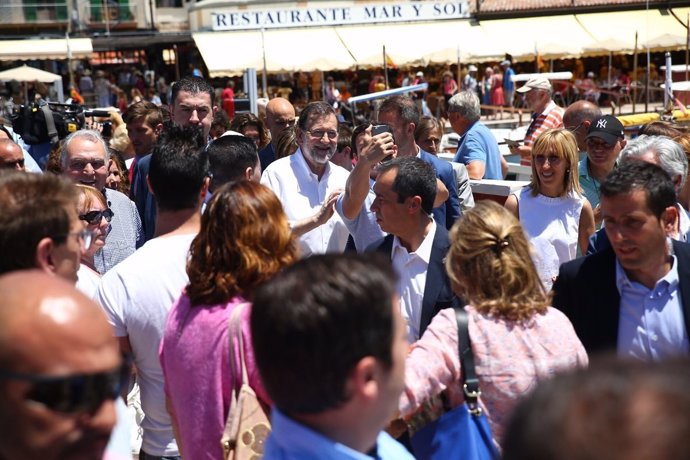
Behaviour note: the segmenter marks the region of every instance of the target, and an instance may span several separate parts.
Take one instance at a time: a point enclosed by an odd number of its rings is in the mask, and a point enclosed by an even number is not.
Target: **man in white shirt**
[[[150,240],[135,253],[104,276],[98,289],[97,300],[104,309],[119,341],[122,350],[133,354],[137,370],[137,380],[141,389],[141,402],[145,417],[142,422],[143,436],[140,459],[180,457],[174,436],[172,423],[165,404],[164,381],[158,354],[160,343],[170,308],[188,282],[185,266],[190,245],[200,228],[200,209],[208,189],[208,156],[204,148],[205,142],[201,131],[192,127],[168,126],[163,132],[151,156],[148,182],[157,202],[156,232],[160,235]]]
[[[368,249],[389,254],[400,277],[399,288],[401,313],[406,322],[407,337],[410,343],[419,339],[435,314],[442,309],[457,305],[459,301],[452,291],[443,263],[449,244],[447,231],[444,225],[438,225],[430,215],[436,194],[436,176],[433,167],[421,159],[410,157],[395,159],[380,165],[377,180],[374,186],[375,198],[371,207],[382,230],[390,234]]]
[[[340,216],[334,213],[335,201],[344,187],[349,173],[345,169],[330,162],[337,148],[338,124],[335,111],[329,104],[320,101],[308,104],[301,113],[295,128],[295,132],[299,148],[293,155],[276,160],[268,166],[261,179],[261,183],[271,188],[281,201],[294,231],[299,237],[302,258],[315,254],[335,252],[342,252],[345,248],[349,233]]]

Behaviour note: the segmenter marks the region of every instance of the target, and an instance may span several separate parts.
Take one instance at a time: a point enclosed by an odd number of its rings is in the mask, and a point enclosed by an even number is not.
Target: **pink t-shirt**
[[[181,439],[180,454],[186,460],[222,458],[221,439],[230,405],[232,388],[240,389],[241,376],[232,375],[229,355],[228,320],[233,309],[247,301],[235,296],[228,304],[191,306],[188,298],[184,292],[173,306],[169,314],[163,339],[160,348],[160,360],[165,379],[165,392],[172,404]],[[241,323],[249,383],[261,400],[271,404],[261,381],[251,345],[250,322],[250,308],[245,308],[241,317]],[[239,343],[235,341],[236,359],[239,363]]]

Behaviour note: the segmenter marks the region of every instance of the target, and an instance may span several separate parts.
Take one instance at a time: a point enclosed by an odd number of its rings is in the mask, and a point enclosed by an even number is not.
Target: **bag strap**
[[[243,303],[236,306],[231,313],[228,323],[228,334],[231,368],[234,375],[242,375],[242,385],[248,384],[248,376],[245,361],[241,315],[248,306],[248,303]],[[236,337],[239,345],[239,354],[240,358],[239,362],[236,362],[235,355],[235,347],[234,340]],[[233,388],[233,393],[235,392],[235,388]]]
[[[49,135],[51,144],[56,145],[59,141],[58,135],[52,112],[48,104],[47,103],[40,106],[41,109],[44,115],[45,120],[48,134]]]
[[[474,415],[480,415],[482,411],[478,403],[478,398],[481,394],[479,383],[476,373],[474,361],[474,356],[471,348],[471,344],[468,327],[469,319],[467,312],[462,307],[454,309],[458,328],[458,347],[459,355],[462,371],[462,381],[465,398],[470,413]]]

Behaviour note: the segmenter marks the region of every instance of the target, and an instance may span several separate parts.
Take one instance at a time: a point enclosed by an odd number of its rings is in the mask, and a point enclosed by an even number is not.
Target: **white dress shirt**
[[[277,160],[271,163],[262,174],[261,183],[271,189],[278,197],[291,224],[316,214],[322,204],[332,192],[338,189],[344,189],[349,173],[344,168],[329,162],[321,179],[311,171],[299,148],[294,154]],[[334,213],[332,217],[324,224],[306,233],[299,238],[301,257],[308,257],[314,254],[340,252],[344,251],[349,233],[338,213]]]
[[[420,337],[420,328],[422,307],[427,274],[434,237],[436,230],[436,225],[432,218],[432,227],[419,247],[415,252],[409,253],[405,247],[401,245],[400,241],[396,235],[393,241],[391,257],[393,265],[400,278],[398,285],[398,292],[400,296],[400,303],[401,313],[406,323],[406,328],[409,344],[417,341]]]

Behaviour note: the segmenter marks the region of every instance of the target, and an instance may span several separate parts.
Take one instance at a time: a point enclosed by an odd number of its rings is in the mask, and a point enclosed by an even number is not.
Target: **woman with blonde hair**
[[[533,254],[535,264],[545,289],[550,290],[561,264],[574,259],[579,254],[586,254],[589,239],[595,229],[592,207],[585,197],[579,184],[577,143],[573,134],[565,129],[550,129],[541,134],[537,139],[532,149],[532,173],[531,182],[518,193],[509,195],[504,206],[519,219],[528,235],[534,250]]]
[[[233,389],[239,390],[243,377],[231,372],[228,330],[228,320],[234,310],[240,308],[241,325],[248,382],[263,403],[271,403],[262,385],[252,350],[249,324],[251,300],[256,287],[296,260],[298,256],[298,246],[280,202],[272,190],[255,182],[239,181],[225,184],[214,192],[202,217],[200,231],[191,244],[187,267],[189,283],[170,311],[160,351],[160,357],[172,419],[177,432],[182,457],[186,459],[221,459],[223,455],[220,442],[231,402]],[[239,347],[235,345],[235,362],[240,362]]]
[[[76,184],[79,196],[78,207],[78,218],[84,222],[91,235],[81,256],[81,263],[77,274],[78,278],[76,288],[91,298],[95,296],[101,276],[96,269],[94,261],[95,255],[105,244],[105,239],[110,230],[110,223],[114,214],[108,206],[104,195],[100,191],[93,187],[80,184]]]
[[[495,442],[500,445],[505,425],[512,409],[519,399],[542,380],[561,370],[586,365],[588,361],[586,353],[566,316],[550,306],[551,295],[543,291],[539,278],[529,255],[530,248],[520,224],[508,211],[492,201],[482,200],[457,221],[450,232],[450,246],[445,264],[454,292],[466,300],[470,337],[481,393],[479,403],[490,423]],[[438,313],[419,341],[413,345],[406,362],[405,390],[400,399],[399,410],[404,419],[414,422],[420,409],[438,417],[441,408],[436,398],[443,391],[450,406],[455,407],[464,402],[458,347],[458,335],[456,317],[453,309],[445,309]]]

